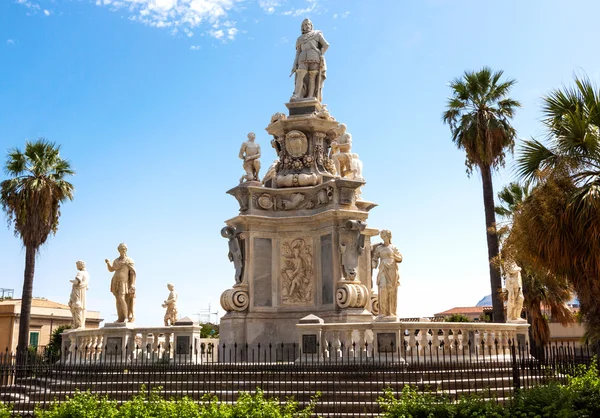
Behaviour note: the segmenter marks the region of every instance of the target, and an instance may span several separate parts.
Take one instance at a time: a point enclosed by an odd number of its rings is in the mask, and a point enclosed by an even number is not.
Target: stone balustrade
[[[297,326],[299,333],[300,360],[323,361],[334,359],[352,358],[376,360],[384,355],[388,362],[391,355],[402,361],[408,356],[413,361],[442,361],[450,356],[471,361],[484,360],[492,356],[509,356],[513,345],[528,345],[528,324],[471,323],[455,322],[394,322],[376,321],[365,323],[325,323],[318,317],[311,315],[302,319]]]
[[[151,327],[113,327],[107,326],[96,329],[85,329],[67,330],[62,333],[63,340],[62,345],[62,361],[67,363],[76,362],[138,362],[142,363],[163,362],[201,363],[218,361],[218,339],[200,338],[200,325],[185,325],[183,326]]]

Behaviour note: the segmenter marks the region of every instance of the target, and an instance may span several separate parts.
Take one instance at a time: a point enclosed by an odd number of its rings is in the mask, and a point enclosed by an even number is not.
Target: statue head
[[[117,248],[118,252],[122,255],[125,255],[127,252],[128,248],[126,244],[124,243],[120,243]]]
[[[81,260],[77,260],[79,261],[76,261],[76,266],[78,270],[85,270],[86,266],[85,262]]]
[[[522,270],[521,269],[516,263],[514,260],[509,260],[511,261],[506,262],[504,266],[504,268],[507,274],[509,274],[513,275],[518,273]]]
[[[383,229],[385,230],[381,230],[380,235],[381,238],[384,242],[391,243],[392,238],[392,234],[390,230],[389,230]]]
[[[346,132],[347,128],[347,127],[344,123],[340,123],[339,126],[339,128],[341,132],[341,134],[344,134]]]
[[[253,142],[255,139],[256,135],[252,132],[248,133],[247,137],[249,141]]]
[[[168,282],[167,287],[169,291],[173,291],[174,289],[174,285],[170,283],[169,284]]]
[[[304,19],[301,26],[301,30],[303,34],[311,32],[313,29],[313,25],[309,18],[305,18],[307,19]]]
[[[233,228],[229,226],[227,226],[221,229],[221,233],[222,237],[230,239],[231,238],[234,236],[235,232]]]

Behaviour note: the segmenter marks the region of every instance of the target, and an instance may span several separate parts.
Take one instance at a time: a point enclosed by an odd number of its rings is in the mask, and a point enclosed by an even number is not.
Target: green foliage
[[[36,418],[112,418],[118,416],[117,406],[115,401],[110,401],[105,397],[101,397],[95,394],[91,394],[89,391],[85,392],[76,391],[72,399],[68,397],[66,401],[56,401],[51,404],[48,410],[43,410],[36,407],[35,412]]]
[[[465,315],[458,313],[456,313],[449,316],[445,317],[444,321],[447,322],[473,322],[470,318]]]
[[[142,386],[139,393],[119,407],[115,402],[91,393],[77,391],[73,397],[62,402],[54,402],[47,411],[36,407],[35,416],[41,418],[211,418],[311,418],[320,392],[311,398],[311,402],[305,409],[300,409],[298,403],[291,398],[281,405],[276,398],[266,399],[262,390],[257,389],[255,394],[241,393],[235,405],[220,404],[215,396],[206,395],[200,404],[189,398],[165,400],[160,394],[161,388],[153,388],[148,395],[146,388]],[[3,415],[2,405],[0,403],[0,418],[7,418],[11,415]]]
[[[45,355],[47,360],[55,361],[58,360],[61,349],[62,343],[62,332],[68,329],[72,329],[70,325],[61,325],[54,329],[50,338],[49,344],[46,346],[46,350]]]
[[[208,322],[206,323],[200,323],[201,327],[200,336],[202,338],[218,338],[219,336],[219,325]]]
[[[446,396],[430,392],[420,392],[418,388],[412,387],[407,385],[403,389],[402,393],[399,399],[395,398],[390,390],[386,391],[383,397],[379,398],[379,402],[384,412],[382,417],[387,418],[463,418],[478,417],[501,418],[505,417],[502,407],[494,401],[486,400],[480,397],[466,397],[460,398],[457,402],[453,402]]]
[[[429,391],[422,392],[416,387],[405,386],[400,397],[396,400],[391,390],[387,390],[383,396],[379,398],[379,402],[384,412],[382,418],[457,418],[485,417],[500,418],[568,418],[600,417],[600,379],[596,360],[589,366],[580,366],[564,385],[554,382],[544,385],[518,391],[511,401],[502,406],[493,399],[485,399],[480,396],[459,398],[456,402],[444,395]]]
[[[3,404],[1,401],[0,404],[0,418],[11,418],[12,416],[12,412],[11,414],[12,408],[10,405]]]

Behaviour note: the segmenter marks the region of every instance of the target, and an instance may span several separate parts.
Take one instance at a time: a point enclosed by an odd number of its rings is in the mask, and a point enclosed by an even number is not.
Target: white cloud
[[[224,36],[224,31],[220,29],[221,30],[217,30],[211,29],[208,33],[212,36],[217,39],[222,39]]]
[[[49,10],[45,9],[43,11],[44,15],[49,16],[50,16],[51,12]]]
[[[278,0],[259,0],[259,5],[267,14],[271,14],[275,12],[275,9],[281,5],[280,1]]]
[[[292,16],[296,17],[309,14],[313,12],[318,12],[319,4],[318,5],[318,0],[306,0],[307,4],[308,2],[307,7],[303,8],[296,8],[283,12],[282,15],[288,16]]]
[[[32,11],[35,12],[39,11],[41,9],[39,5],[33,1],[29,0],[17,0],[16,2],[26,7]]]
[[[12,39],[8,39],[6,42],[7,45],[15,45],[15,41]]]
[[[201,49],[201,46],[199,45],[191,45],[190,48],[190,50],[195,51],[197,51]]]
[[[229,28],[227,31],[228,39],[233,40],[234,40],[236,35],[237,35],[238,31],[238,29],[234,28]]]

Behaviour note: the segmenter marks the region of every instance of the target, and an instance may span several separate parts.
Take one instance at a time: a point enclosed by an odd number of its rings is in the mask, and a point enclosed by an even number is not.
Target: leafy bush
[[[39,418],[165,418],[249,418],[253,417],[268,418],[311,418],[317,400],[320,394],[314,395],[308,407],[301,409],[296,401],[289,399],[282,405],[275,399],[266,399],[262,390],[258,389],[255,394],[241,393],[235,405],[220,404],[215,396],[206,395],[200,405],[190,398],[165,400],[160,394],[160,388],[154,389],[148,395],[143,385],[139,393],[131,400],[123,403],[119,408],[115,402],[88,392],[76,392],[72,398],[62,402],[54,402],[47,411],[37,408],[34,415]],[[0,408],[0,418],[4,417]]]
[[[51,404],[48,410],[44,410],[36,407],[34,415],[38,418],[113,418],[118,416],[116,402],[110,401],[105,397],[101,397],[95,394],[91,394],[89,391],[85,392],[76,391],[72,399],[68,397],[65,401],[56,401]]]
[[[11,414],[12,407],[9,405],[3,404],[1,401],[0,403],[0,418],[11,418],[12,416],[12,412]]]
[[[444,321],[447,322],[473,322],[470,318],[465,315],[458,313],[456,313],[449,316],[445,317]]]
[[[478,417],[501,418],[505,417],[502,407],[494,401],[486,400],[480,397],[473,396],[469,397],[464,397],[454,402],[446,396],[433,393],[434,392],[420,392],[418,388],[406,385],[403,389],[399,399],[395,398],[390,390],[386,391],[383,397],[379,398],[379,402],[384,412],[382,417],[387,418],[463,418]]]
[[[546,385],[521,390],[516,393],[512,400],[503,407],[497,404],[495,400],[487,400],[480,397],[464,397],[454,401],[447,397],[433,392],[421,392],[418,388],[405,386],[399,399],[395,398],[390,390],[386,391],[383,397],[379,398],[379,403],[384,411],[383,418],[468,418],[472,417],[515,418],[569,418],[600,417],[600,379],[596,359],[589,366],[580,366],[573,376],[569,377],[567,384],[562,385],[557,382],[552,382]]]
[[[62,332],[68,329],[71,329],[71,325],[61,325],[54,329],[51,335],[49,343],[46,347],[45,355],[48,361],[54,362],[59,360],[59,355],[62,349]]]

